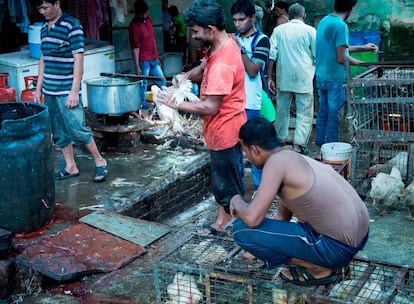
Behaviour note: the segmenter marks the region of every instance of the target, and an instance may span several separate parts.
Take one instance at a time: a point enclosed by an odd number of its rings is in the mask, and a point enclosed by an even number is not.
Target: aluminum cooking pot
[[[120,114],[133,112],[139,110],[141,102],[140,97],[140,92],[142,80],[137,81],[133,81],[123,78],[100,77],[100,78],[86,80],[87,89],[88,107],[91,112],[98,114]]]

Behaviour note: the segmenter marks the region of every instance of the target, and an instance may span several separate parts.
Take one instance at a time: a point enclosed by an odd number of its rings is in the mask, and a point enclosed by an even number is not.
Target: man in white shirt
[[[268,37],[261,32],[256,30],[255,25],[256,18],[255,5],[252,0],[236,0],[231,8],[231,13],[237,33],[233,36],[241,49],[241,55],[245,70],[246,111],[247,119],[261,116],[262,90],[261,70],[265,67],[268,62],[270,45]],[[255,189],[259,187],[261,176],[261,171],[252,164],[252,171]]]
[[[269,75],[271,75],[274,62],[276,62],[276,83],[269,77],[269,88],[272,93],[276,94],[277,106],[275,126],[278,136],[282,142],[286,142],[288,135],[291,102],[295,97],[296,107],[296,121],[292,150],[304,154],[308,153],[306,148],[311,133],[314,107],[313,102],[313,80],[315,73],[315,49],[316,29],[304,23],[305,15],[305,8],[297,2],[289,7],[289,14],[292,18],[289,22],[278,26],[274,29],[270,39],[271,45],[269,59]]]

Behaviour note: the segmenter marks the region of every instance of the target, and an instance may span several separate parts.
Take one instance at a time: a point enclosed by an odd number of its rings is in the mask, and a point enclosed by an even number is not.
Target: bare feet
[[[250,260],[255,260],[257,259],[254,255],[249,252],[248,253],[247,251],[243,253],[240,257],[241,259]]]

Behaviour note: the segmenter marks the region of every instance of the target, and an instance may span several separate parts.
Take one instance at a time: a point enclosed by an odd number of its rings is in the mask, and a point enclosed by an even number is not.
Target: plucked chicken
[[[175,104],[178,105],[184,102],[198,102],[199,98],[192,92],[192,82],[188,79],[181,75],[177,75],[173,80],[173,86],[168,87],[162,90],[156,85],[151,86],[151,91],[153,95],[153,100],[156,106],[156,110],[161,122],[167,126],[164,131],[159,137],[164,137],[167,132],[171,129],[174,133],[182,134],[184,133],[184,129],[183,125],[184,121],[182,117],[179,113],[177,109],[172,108],[158,101],[160,94],[165,94],[171,97],[175,100]]]

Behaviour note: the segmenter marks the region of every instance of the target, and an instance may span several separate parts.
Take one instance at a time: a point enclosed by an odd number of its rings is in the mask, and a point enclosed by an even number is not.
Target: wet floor
[[[76,148],[76,160],[81,172],[79,177],[56,182],[56,196],[57,210],[62,220],[49,227],[44,234],[53,234],[76,223],[78,218],[95,210],[114,209],[114,204],[110,199],[115,195],[119,197],[131,197],[155,183],[163,182],[163,176],[172,171],[186,171],[195,162],[207,156],[207,152],[200,150],[164,148],[158,145],[142,144],[134,154],[107,153],[103,155],[108,161],[110,173],[108,181],[100,184],[93,183],[92,179],[94,166],[91,157],[84,151]],[[39,284],[42,290],[39,294],[27,297],[22,294],[12,298],[15,303],[155,303],[155,296],[153,266],[157,258],[174,249],[177,243],[191,236],[198,228],[215,220],[216,210],[213,199],[209,196],[177,215],[161,221],[171,228],[171,232],[147,247],[147,253],[128,265],[111,273],[90,275],[63,284],[43,277]],[[369,241],[364,250],[360,252],[359,256],[371,259],[414,266],[414,256],[412,246],[414,242],[414,223],[407,220],[407,213],[403,205],[399,205],[388,215],[382,216],[371,207],[371,203],[367,200],[371,220]],[[253,190],[250,171],[246,168],[246,197],[250,196]],[[56,166],[59,167],[62,163],[61,154],[57,151]],[[316,153],[316,146],[310,145],[310,157]],[[40,289],[30,288],[31,293],[36,293]]]

